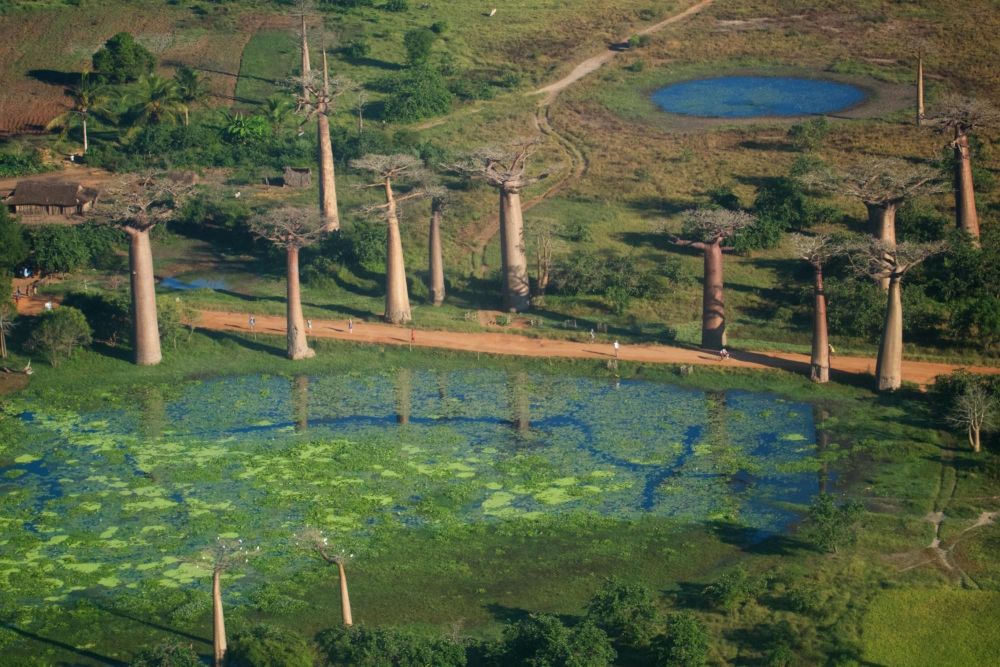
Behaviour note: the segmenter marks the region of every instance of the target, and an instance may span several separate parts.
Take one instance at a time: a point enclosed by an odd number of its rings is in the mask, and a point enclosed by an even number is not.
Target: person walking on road
[[[615,359],[619,359],[619,351],[620,345],[618,340],[617,339],[613,341],[613,346]]]
[[[353,333],[353,319],[349,318],[348,323],[348,331],[349,333]]]

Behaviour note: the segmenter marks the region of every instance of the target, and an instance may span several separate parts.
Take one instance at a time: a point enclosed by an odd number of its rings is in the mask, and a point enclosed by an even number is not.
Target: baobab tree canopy
[[[687,245],[709,244],[718,243],[733,236],[737,232],[753,224],[755,217],[744,211],[737,211],[725,209],[693,209],[685,212],[681,235],[682,238],[687,240]]]
[[[973,132],[976,128],[993,127],[1000,125],[1000,108],[986,100],[955,95],[950,95],[942,98],[935,106],[936,111],[930,115],[930,120],[940,127],[953,130],[956,135],[964,135]]]
[[[867,205],[876,206],[901,203],[912,196],[943,191],[944,187],[938,170],[927,164],[886,157],[869,157],[848,167],[831,169],[806,175],[803,180],[810,186],[828,192],[852,197]]]

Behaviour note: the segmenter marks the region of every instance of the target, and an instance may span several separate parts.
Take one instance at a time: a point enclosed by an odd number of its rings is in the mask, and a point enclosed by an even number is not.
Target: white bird
[[[497,10],[496,8],[493,8],[489,14],[489,17],[492,17],[496,14]]]
[[[240,198],[241,196],[241,192],[237,191],[234,195],[235,198]]]

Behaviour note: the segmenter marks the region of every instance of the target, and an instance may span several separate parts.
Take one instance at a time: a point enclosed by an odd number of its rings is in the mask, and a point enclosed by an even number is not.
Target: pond
[[[281,558],[290,550],[290,535],[305,525],[321,526],[344,543],[359,544],[379,530],[413,530],[455,522],[529,522],[564,514],[592,513],[624,520],[650,515],[683,525],[716,520],[736,522],[761,538],[786,530],[821,486],[812,406],[770,394],[742,391],[708,392],[653,382],[561,377],[495,370],[434,371],[404,369],[382,373],[287,377],[258,375],[200,380],[169,387],[146,387],[127,397],[99,397],[116,407],[76,412],[21,397],[16,405],[29,437],[6,451],[0,470],[0,538],[4,543],[0,574],[11,597],[55,602],[76,591],[134,587],[139,579],[179,588],[205,579],[206,569],[195,556],[220,535],[244,538]]]
[[[861,88],[848,84],[829,80],[781,77],[745,76],[725,77],[687,81],[669,85],[655,92],[651,99],[664,111],[683,115],[726,118],[789,117],[837,112],[856,106],[866,100],[866,94]]]

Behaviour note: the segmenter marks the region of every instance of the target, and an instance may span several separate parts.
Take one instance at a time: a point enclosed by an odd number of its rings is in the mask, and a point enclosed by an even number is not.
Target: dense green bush
[[[126,32],[120,32],[107,40],[102,48],[93,54],[92,59],[93,70],[104,79],[116,83],[124,83],[152,73],[156,63],[152,53],[136,41],[132,35]]]
[[[359,59],[367,57],[371,51],[371,46],[368,40],[363,37],[358,37],[348,42],[342,50],[345,56],[351,59]]]
[[[804,123],[796,124],[789,128],[787,136],[792,143],[800,150],[813,150],[818,147],[828,135],[831,129],[829,121],[824,117],[816,117]]]
[[[140,651],[130,663],[130,667],[203,667],[204,663],[200,659],[197,653],[190,644],[183,644],[171,641]]]
[[[431,54],[434,44],[437,39],[437,33],[428,28],[415,28],[408,31],[404,34],[403,42],[407,55],[407,63],[411,66],[418,66],[426,64]]]
[[[750,574],[744,567],[740,566],[722,574],[715,582],[705,587],[703,594],[707,601],[714,606],[728,611],[732,611],[748,602],[753,601],[767,589],[767,578]]]
[[[317,637],[317,642],[331,665],[349,667],[382,667],[389,665],[396,667],[425,667],[432,664],[438,667],[459,667],[466,664],[465,650],[462,646],[443,638],[429,638],[391,628],[369,628],[359,625],[350,627],[340,626],[323,631]]]
[[[671,613],[667,619],[667,633],[656,641],[657,654],[661,664],[667,667],[700,667],[706,664],[710,646],[708,633],[702,622],[692,614],[688,612]]]
[[[830,494],[820,493],[814,500],[809,510],[805,526],[799,531],[800,535],[822,551],[837,552],[839,547],[852,543],[855,538],[855,527],[863,511],[863,507],[858,501],[850,500],[839,506]]]
[[[655,291],[657,285],[655,275],[640,269],[631,255],[620,255],[616,253],[600,254],[589,251],[579,250],[558,261],[553,278],[553,288],[555,292],[568,295],[600,295],[607,298],[613,309],[620,314],[625,311],[633,299],[646,297]]]
[[[613,639],[625,646],[634,647],[647,646],[658,630],[658,613],[651,593],[644,585],[627,583],[613,576],[590,600],[587,607],[587,619],[602,629]]]
[[[754,223],[736,234],[731,241],[731,245],[739,252],[745,253],[755,249],[773,248],[779,244],[784,233],[791,230],[799,231],[816,224],[830,221],[838,215],[835,209],[821,205],[808,198],[802,185],[797,179],[786,177],[778,177],[771,180],[759,189],[752,208],[755,218]],[[732,203],[738,204],[738,200],[733,199]],[[733,208],[725,204],[724,208]]]
[[[76,308],[64,306],[45,313],[40,317],[29,342],[29,347],[43,353],[53,367],[58,366],[61,361],[70,357],[77,347],[90,344],[92,337],[92,330],[83,313]]]
[[[612,664],[617,655],[606,633],[589,621],[569,629],[556,616],[540,614],[531,616],[505,628],[502,640],[489,651],[487,660],[498,666],[513,665],[526,665],[538,667],[603,667]]]
[[[910,200],[898,209],[896,217],[896,235],[898,241],[915,242],[926,242],[942,240],[946,238],[949,226],[953,221],[950,217],[943,215],[932,206],[924,202]]]
[[[877,284],[869,280],[850,277],[845,278],[831,276],[826,279],[824,286],[827,300],[829,334],[834,339],[841,337],[855,337],[871,343],[877,342],[882,331],[886,305],[886,296]],[[811,314],[812,303],[810,298],[808,309]],[[813,294],[810,286],[809,295]]]
[[[224,667],[312,667],[315,663],[315,652],[302,637],[285,630],[266,625],[257,625],[246,630],[235,633],[229,642],[223,663]]]
[[[0,205],[0,271],[9,276],[14,269],[28,258],[30,247],[25,237],[24,228],[9,214],[6,206]]]
[[[387,121],[411,122],[448,113],[451,109],[453,97],[440,73],[432,67],[424,65],[413,67],[394,78],[390,87],[391,92],[384,102],[383,116]]]
[[[121,263],[117,253],[124,238],[121,232],[109,226],[89,222],[78,225],[41,225],[31,227],[28,233],[31,256],[38,268],[46,272],[65,272],[87,267],[95,267],[109,269],[119,268]]]
[[[386,11],[395,12],[401,12],[408,11],[409,5],[407,0],[387,0],[383,7]]]
[[[130,309],[131,305],[129,292],[123,291],[109,293],[86,293],[72,292],[63,299],[63,307],[70,306],[83,312],[92,331],[93,340],[101,341],[113,346],[128,339],[131,321]]]
[[[48,169],[42,160],[42,156],[36,149],[24,148],[14,148],[0,152],[0,177],[12,177],[28,175],[44,172]]]

